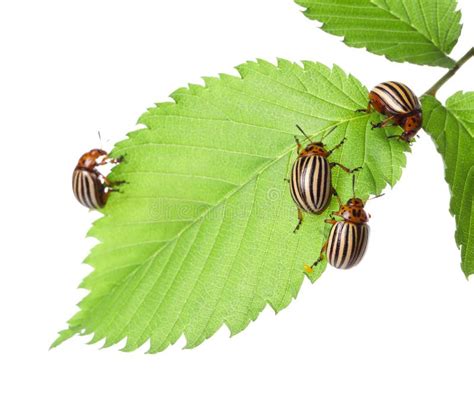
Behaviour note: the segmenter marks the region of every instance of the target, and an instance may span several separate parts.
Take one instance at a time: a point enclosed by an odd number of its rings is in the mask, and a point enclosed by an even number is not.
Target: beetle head
[[[323,142],[324,138],[331,134],[335,130],[337,126],[333,127],[323,135],[320,141],[312,141],[311,139],[299,125],[295,125],[298,129],[309,142],[303,150],[301,151],[300,156],[312,155],[316,155],[324,157],[327,157],[331,154],[326,150],[325,145]]]
[[[301,155],[317,155],[325,157],[329,154],[325,147],[324,143],[320,142],[311,142],[313,143],[308,144],[301,153]]]
[[[101,157],[105,157],[108,155],[106,151],[101,149],[93,149],[88,152],[82,155],[79,160],[77,166],[77,167],[85,169],[92,170],[97,164],[97,160]]]
[[[402,126],[404,130],[400,138],[405,141],[410,142],[420,129],[422,125],[422,115],[421,111],[416,111],[415,113],[407,117],[404,121]]]
[[[364,207],[364,201],[359,198],[356,198],[354,197],[348,200],[346,205],[349,207],[354,208],[358,208],[363,209]]]
[[[364,209],[364,203],[361,199],[357,198],[351,198],[346,205],[342,205],[339,210],[336,214],[340,216],[346,221],[354,223],[365,223],[369,221],[369,217]]]

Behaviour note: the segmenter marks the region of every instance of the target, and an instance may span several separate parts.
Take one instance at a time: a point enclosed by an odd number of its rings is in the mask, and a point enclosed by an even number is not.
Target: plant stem
[[[438,90],[460,69],[463,64],[467,62],[470,58],[474,56],[474,46],[458,61],[456,63],[454,67],[452,68],[442,77],[428,90],[424,93],[427,95],[435,96]]]

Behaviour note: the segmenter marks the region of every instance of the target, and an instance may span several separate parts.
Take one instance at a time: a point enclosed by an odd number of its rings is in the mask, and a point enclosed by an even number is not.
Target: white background
[[[291,0],[244,0],[229,2],[215,0],[80,2],[33,0],[0,3],[0,118],[2,193],[0,230],[2,235],[0,294],[1,331],[0,340],[1,406],[98,406],[158,405],[163,406],[288,406],[474,406],[474,282],[467,282],[461,270],[459,253],[454,242],[454,222],[448,212],[449,192],[443,178],[443,165],[429,137],[422,133],[399,184],[384,197],[370,203],[372,238],[364,263],[348,272],[329,269],[314,286],[306,281],[296,301],[276,317],[268,308],[246,331],[229,340],[226,328],[195,350],[181,350],[183,341],[159,355],[144,355],[144,348],[132,353],[118,352],[119,347],[99,351],[100,345],[86,346],[88,338],[77,337],[52,351],[47,349],[86,292],[75,289],[90,267],[80,264],[95,241],[83,238],[95,216],[76,202],[70,189],[71,172],[80,154],[98,145],[97,130],[109,141],[107,149],[133,129],[140,114],[177,88],[221,72],[234,73],[233,66],[258,57],[273,61],[277,56],[297,61],[305,59],[340,65],[370,87],[384,80],[401,80],[421,94],[443,73],[442,69],[393,63],[359,49],[348,48],[338,39],[315,28],[319,25],[304,18]],[[453,54],[457,59],[469,48],[474,37],[474,3],[469,0],[459,0],[465,29]],[[472,60],[439,93],[442,100],[459,89],[473,90]]]

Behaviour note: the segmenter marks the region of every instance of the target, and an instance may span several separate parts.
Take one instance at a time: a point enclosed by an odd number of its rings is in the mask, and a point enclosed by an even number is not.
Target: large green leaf
[[[456,43],[461,31],[460,19],[461,15],[460,11],[456,11],[456,0],[295,0],[298,4],[306,8],[305,15],[311,19],[317,20],[323,23],[321,28],[326,32],[343,37],[346,44],[353,47],[365,47],[368,51],[380,55],[384,55],[389,59],[395,61],[449,67],[454,66],[454,62],[448,55]]]
[[[112,178],[128,181],[121,193],[113,193],[103,212],[105,216],[95,223],[89,234],[101,241],[85,261],[96,269],[81,284],[91,292],[80,304],[80,310],[69,322],[69,328],[61,333],[54,346],[77,333],[84,334],[94,333],[93,342],[106,338],[105,347],[127,338],[125,350],[134,350],[150,338],[150,352],[159,352],[185,334],[188,347],[193,347],[212,335],[224,324],[235,334],[245,328],[269,303],[276,312],[285,308],[297,294],[304,278],[303,265],[316,259],[327,231],[323,216],[307,216],[301,229],[296,235],[292,232],[297,220],[295,207],[290,197],[288,184],[284,180],[290,162],[295,159],[295,125],[299,124],[311,134],[320,135],[335,124],[340,126],[324,140],[331,147],[347,135],[347,143],[331,157],[350,167],[364,166],[358,177],[357,192],[362,198],[381,191],[387,183],[393,185],[400,177],[408,146],[397,140],[387,140],[384,130],[371,130],[370,122],[378,116],[353,112],[367,104],[367,91],[353,76],[346,76],[340,68],[307,62],[304,67],[282,60],[275,66],[262,60],[237,67],[241,77],[222,75],[218,78],[205,78],[205,86],[192,85],[173,93],[174,103],[159,104],[143,115],[139,122],[145,127],[128,135],[128,139],[118,144],[113,153],[124,156],[124,161],[113,170]],[[335,168],[334,184],[343,199],[351,196],[351,177]],[[313,281],[319,277],[325,266],[324,262],[311,276]]]
[[[432,137],[445,163],[445,177],[450,187],[451,193],[450,211],[455,217],[457,229],[455,237],[457,244],[461,249],[462,268],[466,276],[474,274],[474,92],[459,92],[447,99],[445,108],[438,100],[431,96],[423,96],[422,101],[424,116],[424,128]]]

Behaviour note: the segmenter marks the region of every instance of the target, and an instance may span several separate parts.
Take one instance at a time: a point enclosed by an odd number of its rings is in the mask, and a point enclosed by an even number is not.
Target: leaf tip
[[[49,350],[51,350],[57,347],[69,339],[77,334],[78,332],[77,330],[70,328],[66,329],[58,332],[58,336],[51,345],[50,344]]]

